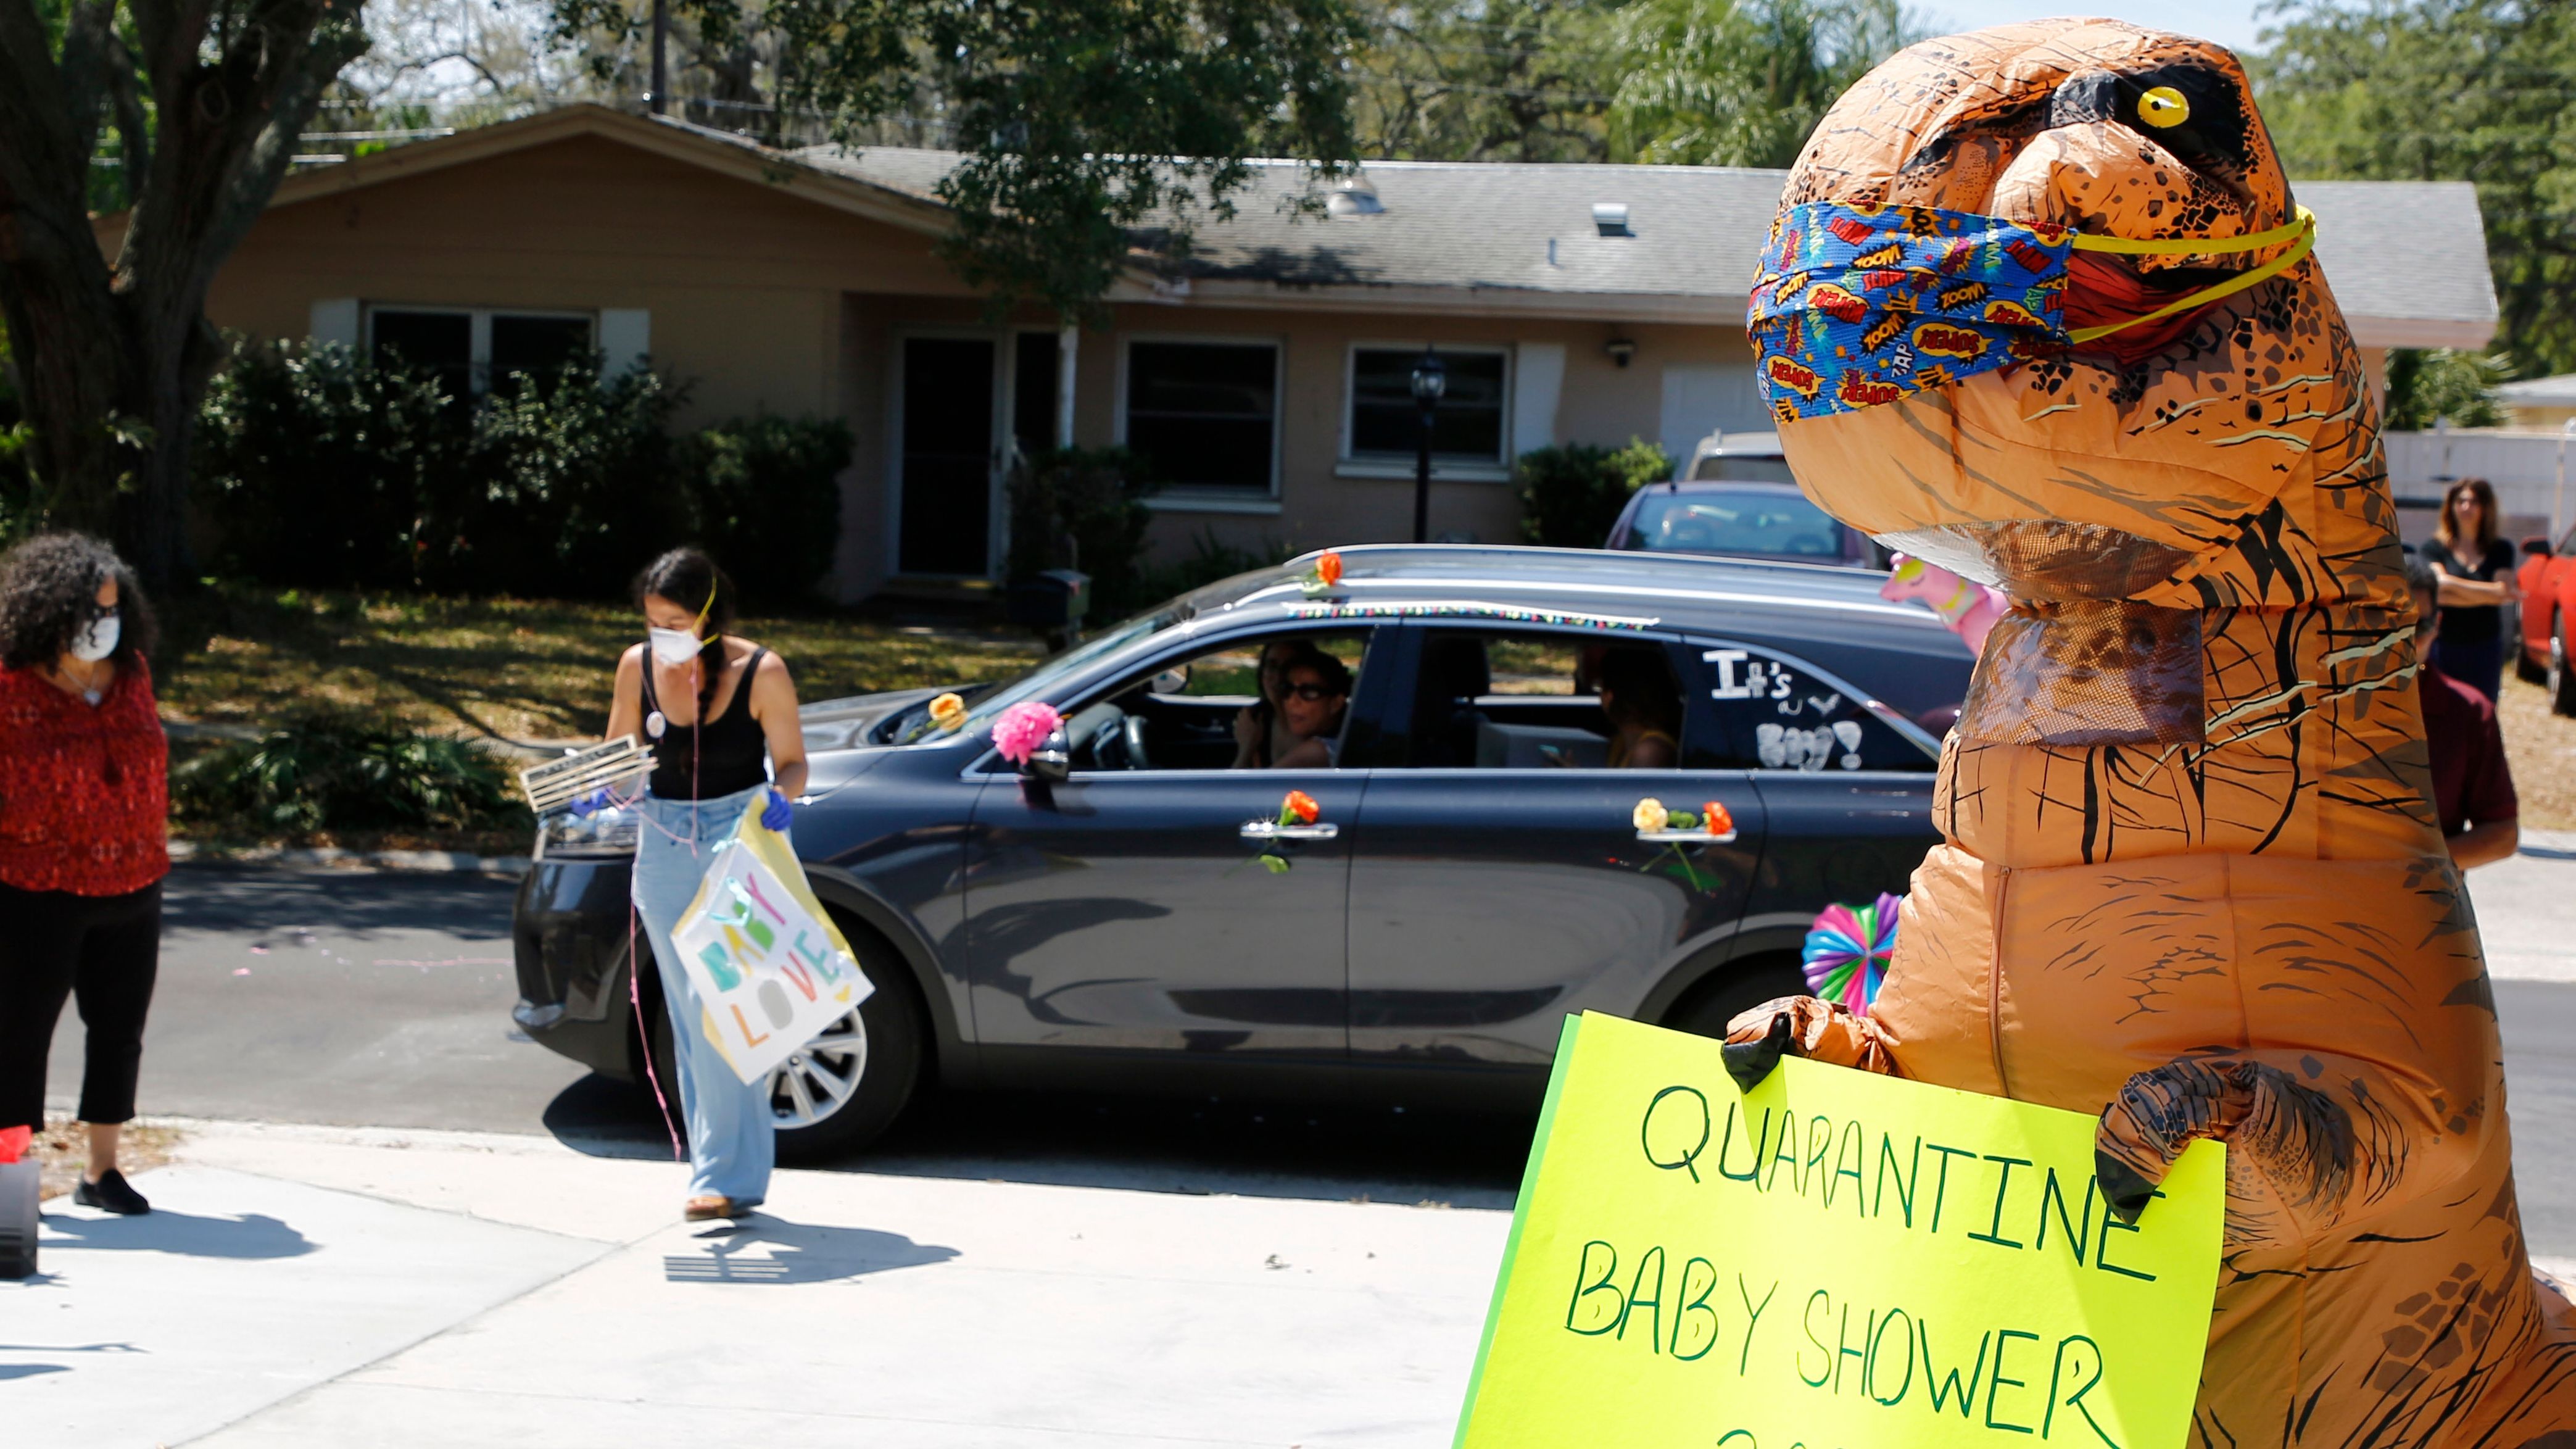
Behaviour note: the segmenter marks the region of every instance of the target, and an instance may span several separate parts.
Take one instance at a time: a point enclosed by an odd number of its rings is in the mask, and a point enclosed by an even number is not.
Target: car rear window
[[[1627,541],[1628,548],[1645,551],[1752,554],[1837,560],[1845,555],[1843,525],[1801,495],[1765,491],[1757,493],[1683,492],[1652,494],[1640,500]]]

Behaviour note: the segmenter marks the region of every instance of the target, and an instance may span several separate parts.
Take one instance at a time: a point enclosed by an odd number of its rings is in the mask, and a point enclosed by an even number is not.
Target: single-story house
[[[2510,417],[2507,426],[2515,429],[2558,431],[2576,419],[2576,372],[2501,384],[2495,390],[2497,398]]]
[[[1140,264],[1109,294],[1109,326],[1069,338],[1034,308],[998,324],[931,248],[949,220],[932,189],[953,155],[895,148],[778,150],[677,122],[577,104],[292,175],[217,277],[208,305],[216,324],[265,336],[330,339],[440,362],[466,383],[584,347],[688,381],[691,423],[755,412],[840,415],[859,440],[847,474],[835,590],[850,599],[892,588],[952,589],[990,581],[1002,559],[999,473],[1012,445],[1125,443],[1151,455],[1163,480],[1153,538],[1167,556],[1206,536],[1239,548],[1408,538],[1412,519],[1412,363],[1430,345],[1448,365],[1430,522],[1435,535],[1495,542],[1516,537],[1515,457],[1550,443],[1656,440],[1679,458],[1711,430],[1767,430],[1742,329],[1745,295],[1784,177],[1771,169],[1375,162],[1330,197],[1327,217],[1294,219],[1273,204],[1304,182],[1294,163],[1263,164],[1234,221],[1207,228],[1181,280]],[[2468,184],[2340,182],[2298,188],[2320,220],[2319,253],[2374,370],[2391,347],[2484,345],[2497,321],[2476,198]]]

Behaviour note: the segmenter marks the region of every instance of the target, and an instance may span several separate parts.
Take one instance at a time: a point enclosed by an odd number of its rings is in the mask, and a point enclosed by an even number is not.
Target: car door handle
[[[1704,829],[1667,829],[1663,830],[1637,830],[1636,837],[1639,841],[1659,844],[1672,843],[1728,843],[1737,839],[1737,832],[1731,829],[1718,834]]]
[[[1273,820],[1254,820],[1243,823],[1239,829],[1240,837],[1247,840],[1265,841],[1288,840],[1330,840],[1338,837],[1338,825],[1333,823],[1297,824],[1283,825]]]

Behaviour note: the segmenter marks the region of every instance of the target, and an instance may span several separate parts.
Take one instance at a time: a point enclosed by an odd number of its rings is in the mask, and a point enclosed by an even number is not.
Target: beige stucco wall
[[[208,303],[216,325],[279,337],[303,336],[315,300],[353,297],[367,303],[649,311],[654,363],[690,388],[684,424],[755,412],[814,414],[839,406],[841,295],[856,279],[915,292],[965,291],[930,255],[928,238],[604,139],[580,137],[273,209],[261,219],[219,274]]]
[[[1002,342],[1017,328],[1051,330],[1050,318],[1032,310],[996,328],[918,232],[839,211],[779,187],[731,177],[599,136],[577,136],[271,208],[219,274],[208,307],[217,325],[281,339],[307,335],[315,301],[568,310],[641,309],[649,313],[652,362],[689,389],[683,426],[757,412],[842,415],[857,442],[845,486],[837,593],[855,599],[884,587],[891,574],[892,374],[898,341],[909,330],[979,330]],[[1750,352],[1733,326],[1659,326],[1499,315],[1439,317],[1317,307],[1233,308],[1127,304],[1080,342],[1075,437],[1088,447],[1117,441],[1124,344],[1139,335],[1270,338],[1283,348],[1278,498],[1262,512],[1208,512],[1176,500],[1158,512],[1151,539],[1166,557],[1185,556],[1203,533],[1235,548],[1312,547],[1410,537],[1411,479],[1352,477],[1341,467],[1348,349],[1353,342],[1561,347],[1564,366],[1552,418],[1508,422],[1517,439],[1620,444],[1637,435],[1687,450],[1666,400],[1668,369],[1694,368],[1703,394],[1713,369],[1749,380]],[[1520,505],[1508,481],[1437,479],[1432,492],[1433,532],[1516,541]],[[1632,364],[1616,368],[1604,347],[1615,335],[1636,343]]]
[[[1262,341],[1279,345],[1282,371],[1276,500],[1228,499],[1223,507],[1177,495],[1158,500],[1149,543],[1165,562],[1188,556],[1203,537],[1249,552],[1409,539],[1414,491],[1410,476],[1354,477],[1343,457],[1348,352],[1353,345],[1497,345],[1513,350],[1515,374],[1528,347],[1561,347],[1564,369],[1554,409],[1546,420],[1512,416],[1505,426],[1520,439],[1622,445],[1635,436],[1657,441],[1677,418],[1698,416],[1685,406],[1667,418],[1666,371],[1682,367],[1750,376],[1751,355],[1739,329],[1722,326],[1656,326],[1510,317],[1440,317],[1319,308],[1295,310],[1132,304],[1113,307],[1109,327],[1085,332],[1078,345],[1075,441],[1098,448],[1121,441],[1122,372],[1127,345],[1138,337]],[[903,336],[928,333],[980,333],[1003,345],[1016,330],[1050,330],[1046,316],[1032,311],[991,327],[973,301],[866,293],[846,298],[841,393],[859,443],[845,506],[850,533],[841,582],[853,596],[883,587],[890,575],[889,525],[896,439],[889,384]],[[1434,478],[1430,529],[1489,542],[1517,542],[1520,504],[1509,480]],[[1617,367],[1604,347],[1615,336],[1636,344],[1629,367]],[[1669,446],[1680,455],[1704,428],[1697,423],[1673,433]],[[1761,426],[1747,394],[1730,417],[1738,426]]]

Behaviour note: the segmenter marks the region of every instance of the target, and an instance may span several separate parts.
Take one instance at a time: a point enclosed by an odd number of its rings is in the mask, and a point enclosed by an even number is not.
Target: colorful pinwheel
[[[1856,909],[1836,903],[1818,915],[1803,947],[1804,973],[1812,994],[1864,1017],[1879,994],[1897,937],[1899,897],[1883,893],[1872,903]]]

